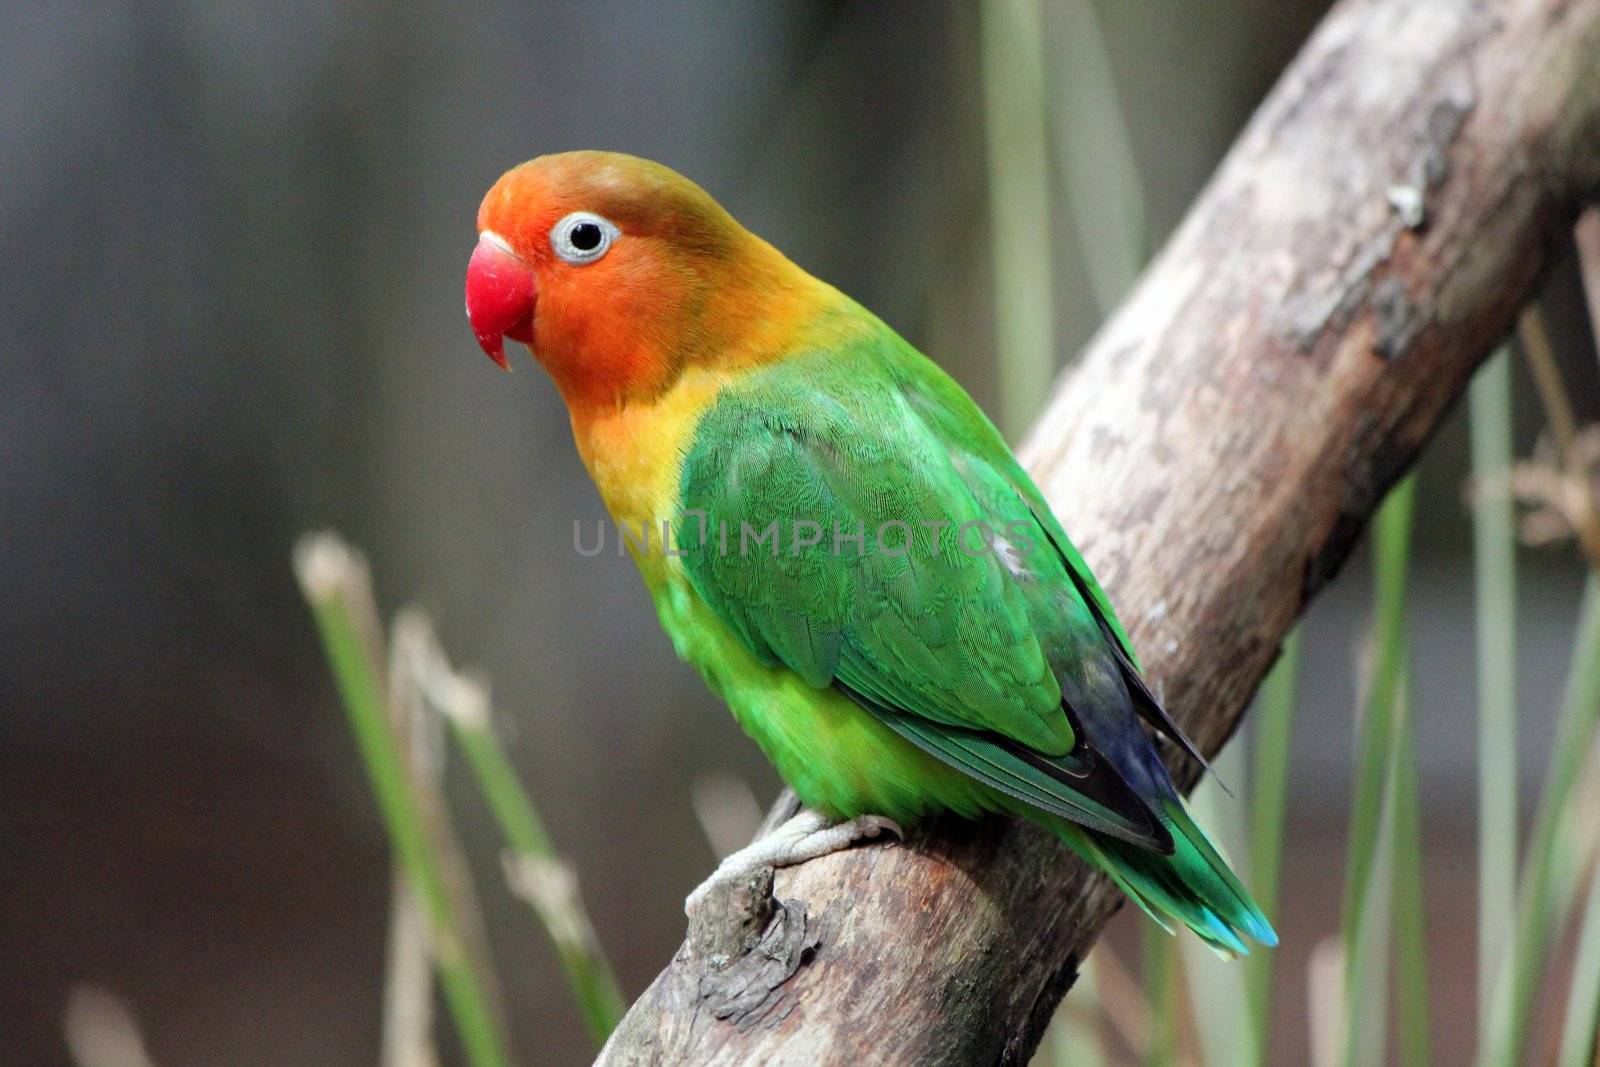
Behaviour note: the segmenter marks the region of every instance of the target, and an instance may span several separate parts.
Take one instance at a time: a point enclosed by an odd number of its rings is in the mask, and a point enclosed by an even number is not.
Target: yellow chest
[[[678,515],[681,471],[700,421],[727,382],[725,375],[691,369],[665,394],[649,405],[628,405],[574,424],[575,438],[581,458],[588,469],[615,524],[630,532],[630,540],[648,529],[648,552],[633,552],[648,585],[657,593],[662,582],[678,572],[675,559],[662,551],[664,523],[671,527]]]

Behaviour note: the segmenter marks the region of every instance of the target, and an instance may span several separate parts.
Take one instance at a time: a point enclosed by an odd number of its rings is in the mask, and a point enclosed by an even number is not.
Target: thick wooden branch
[[[1600,188],[1600,0],[1343,0],[1276,86],[1146,278],[1061,385],[1024,452],[1030,468],[1117,602],[1154,680],[1185,727],[1210,751],[1225,740],[1303,605],[1335,573],[1384,492],[1400,476],[1532,291],[1583,201]],[[1022,824],[943,822],[916,832],[903,846],[861,848],[776,874],[774,907],[764,884],[748,887],[753,916],[731,908],[725,926],[699,929],[632,1009],[600,1058],[604,1063],[1024,1063],[1118,896],[1044,834]]]

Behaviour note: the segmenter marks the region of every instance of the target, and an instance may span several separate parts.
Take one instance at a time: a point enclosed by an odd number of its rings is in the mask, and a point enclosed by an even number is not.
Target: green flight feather
[[[1088,860],[1107,872],[1117,884],[1143,911],[1170,932],[1172,918],[1182,922],[1221,956],[1232,957],[1249,953],[1239,934],[1244,934],[1269,947],[1277,945],[1276,932],[1207,837],[1178,800],[1161,804],[1161,818],[1177,844],[1171,857],[1156,856],[1111,839],[1063,835],[1063,839]]]
[[[1077,757],[1045,757],[991,733],[945,726],[867,699],[846,687],[846,692],[896,732],[919,747],[1033,809],[1046,812],[1141,847],[1168,854],[1175,847],[1170,834],[1116,774],[1096,771],[1097,758],[1092,751],[1082,750]]]

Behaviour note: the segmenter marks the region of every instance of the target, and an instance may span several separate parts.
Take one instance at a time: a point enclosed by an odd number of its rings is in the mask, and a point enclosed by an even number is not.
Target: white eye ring
[[[564,216],[552,227],[549,237],[553,251],[561,260],[574,265],[584,265],[595,261],[605,255],[620,233],[617,227],[605,218],[592,212],[578,211]]]

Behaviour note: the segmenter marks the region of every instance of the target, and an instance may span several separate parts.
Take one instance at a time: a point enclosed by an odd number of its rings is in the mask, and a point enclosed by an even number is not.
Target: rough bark
[[[1023,457],[1111,594],[1174,714],[1206,751],[1227,738],[1301,608],[1335,573],[1386,490],[1400,476],[1532,291],[1583,202],[1600,189],[1600,0],[1347,0],[1337,5],[1274,89],[1139,287],[1062,382]],[[774,902],[765,883],[747,887],[751,909],[732,908],[691,937],[630,1012],[600,1057],[603,1063],[1025,1063],[1118,895],[1043,833],[1023,824],[940,822],[916,831],[904,845],[863,847],[776,874]]]

